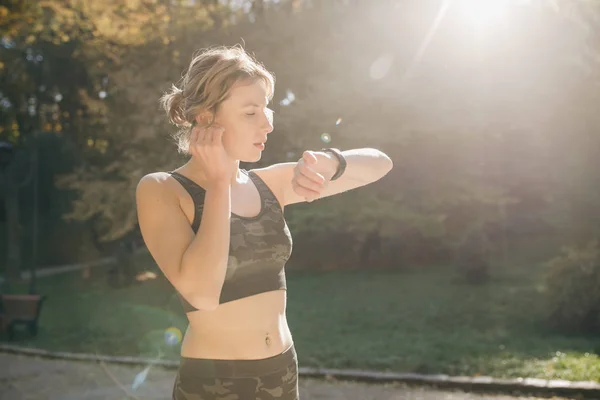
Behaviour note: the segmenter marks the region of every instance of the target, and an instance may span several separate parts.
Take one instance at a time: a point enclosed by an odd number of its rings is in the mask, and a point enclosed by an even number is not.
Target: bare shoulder
[[[138,188],[142,187],[145,188],[158,188],[168,183],[166,183],[169,179],[171,175],[166,172],[154,172],[143,176],[140,180],[138,184]]]
[[[177,194],[177,186],[169,173],[165,172],[154,172],[146,175],[141,178],[137,185],[136,192],[136,196],[172,196]]]
[[[173,180],[167,172],[154,172],[143,176],[138,183],[136,189],[136,199],[139,218],[147,218],[154,213],[148,213],[142,212],[146,209],[152,209],[156,212],[166,211],[171,209],[175,206],[179,207],[178,193]]]

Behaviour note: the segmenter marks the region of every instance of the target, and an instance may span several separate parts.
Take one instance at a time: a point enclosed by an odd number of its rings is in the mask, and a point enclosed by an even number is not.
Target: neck
[[[192,157],[184,166],[185,169],[189,171],[189,174],[197,178],[199,181],[204,182],[206,181],[206,176],[204,172],[195,159]],[[239,167],[239,160],[230,160],[233,166],[232,170],[233,170],[230,180],[232,186],[237,184],[239,178],[241,174]]]

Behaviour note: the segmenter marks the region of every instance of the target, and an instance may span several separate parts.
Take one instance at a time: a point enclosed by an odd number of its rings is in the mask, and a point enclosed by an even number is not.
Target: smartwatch
[[[337,179],[341,176],[342,176],[346,168],[347,164],[345,157],[343,155],[339,149],[333,148],[325,148],[321,150],[326,153],[329,153],[333,155],[338,159],[339,163],[336,171],[334,175],[332,176],[331,181],[333,181]]]

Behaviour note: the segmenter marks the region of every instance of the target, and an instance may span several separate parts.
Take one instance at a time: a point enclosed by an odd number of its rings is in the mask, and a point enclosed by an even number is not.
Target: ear
[[[200,126],[207,125],[208,125],[209,119],[204,113],[202,114],[200,114],[195,117],[196,124]]]
[[[195,118],[196,123],[201,126],[205,126],[210,124],[214,121],[214,117],[212,113],[208,111],[204,111],[197,115]]]

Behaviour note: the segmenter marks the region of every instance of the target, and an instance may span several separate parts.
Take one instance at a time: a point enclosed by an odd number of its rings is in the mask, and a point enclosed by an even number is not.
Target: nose
[[[272,132],[274,128],[273,123],[273,111],[267,108],[264,113],[265,117],[264,122],[263,120],[264,129],[267,134]]]

